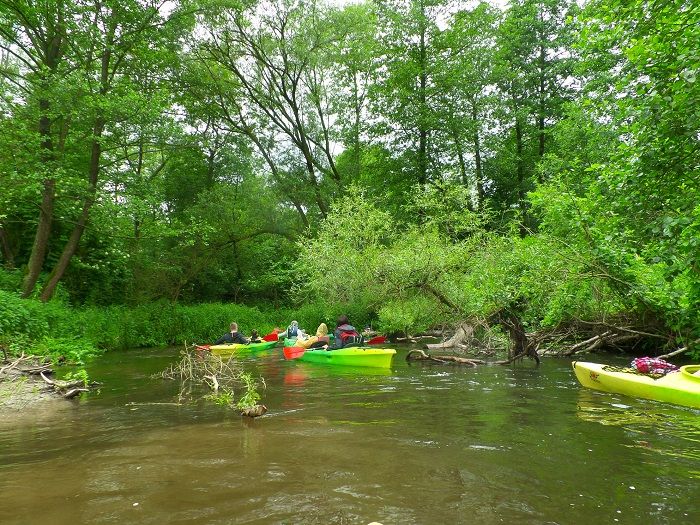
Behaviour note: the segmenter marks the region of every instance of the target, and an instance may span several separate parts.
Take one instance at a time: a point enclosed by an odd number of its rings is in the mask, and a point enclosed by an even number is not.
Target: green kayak
[[[208,348],[213,354],[226,355],[235,353],[252,352],[266,350],[274,347],[277,343],[277,341],[273,341],[269,342],[265,342],[245,344],[241,344],[237,343],[233,344],[210,345]]]
[[[334,350],[307,350],[298,358],[300,361],[345,366],[387,368],[391,366],[392,359],[396,352],[394,349],[380,348],[351,347]]]

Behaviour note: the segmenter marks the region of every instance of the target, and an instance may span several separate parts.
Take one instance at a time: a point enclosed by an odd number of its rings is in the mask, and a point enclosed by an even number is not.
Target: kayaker
[[[316,348],[320,348],[324,347],[328,345],[330,341],[328,334],[328,329],[326,323],[321,323],[317,328],[315,336],[312,336],[305,340],[301,340],[298,338],[294,346],[303,348],[307,349]]]
[[[363,338],[352,325],[350,325],[347,315],[341,315],[337,321],[336,328],[334,334],[335,338],[333,346],[327,348],[329,350],[363,345]]]
[[[291,338],[296,338],[299,334],[299,323],[295,320],[290,324],[285,331],[278,334],[278,339]]]
[[[253,343],[257,343],[262,342],[262,339],[260,338],[258,333],[257,330],[253,330],[251,331],[250,342]]]
[[[238,326],[236,322],[232,322],[230,325],[230,332],[225,334],[218,339],[213,345],[218,345],[228,343],[250,344],[248,343],[251,342],[238,332]]]

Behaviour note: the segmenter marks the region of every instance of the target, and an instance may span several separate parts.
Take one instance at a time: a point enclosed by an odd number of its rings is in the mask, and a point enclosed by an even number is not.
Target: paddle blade
[[[370,345],[376,345],[385,343],[387,341],[387,337],[383,336],[376,336],[372,338],[365,344]]]
[[[196,345],[196,349],[201,351],[208,350],[209,350],[211,345]]]
[[[295,347],[283,347],[283,353],[286,360],[296,359],[300,357],[305,353],[305,349],[300,347]]]
[[[277,333],[273,332],[264,336],[262,339],[265,341],[269,342],[276,341],[278,340],[278,336]]]

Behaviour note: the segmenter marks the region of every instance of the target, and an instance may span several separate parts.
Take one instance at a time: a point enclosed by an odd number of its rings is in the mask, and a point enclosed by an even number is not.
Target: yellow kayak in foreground
[[[642,374],[620,371],[619,367],[596,363],[574,361],[572,365],[578,381],[586,387],[602,391],[616,393],[696,408],[700,408],[700,375],[695,375],[700,369],[700,365],[689,365],[681,367],[680,371],[669,373],[657,379]]]

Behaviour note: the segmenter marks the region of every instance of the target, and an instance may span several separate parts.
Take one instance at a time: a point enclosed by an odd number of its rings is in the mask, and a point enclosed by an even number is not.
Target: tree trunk
[[[539,141],[538,156],[543,157],[545,150],[545,108],[546,86],[545,69],[546,65],[545,60],[545,48],[543,44],[540,44],[539,61],[539,67],[540,71],[539,80],[539,103],[538,126]],[[544,182],[543,181],[540,177],[540,182]]]
[[[525,237],[528,233],[527,228],[528,216],[526,199],[525,198],[525,174],[523,154],[523,135],[521,122],[519,117],[516,116],[515,128],[516,142],[517,177],[518,189],[518,204],[521,212],[520,233],[521,237]]]
[[[104,131],[105,121],[103,117],[97,117],[94,125],[92,147],[89,169],[89,182],[88,191],[85,197],[81,214],[75,225],[70,237],[43,290],[40,297],[42,301],[47,302],[53,295],[57,285],[62,278],[72,258],[76,252],[81,238],[87,224],[90,210],[95,200],[98,178],[100,169],[101,151],[100,139]]]
[[[41,143],[41,161],[46,173],[46,177],[43,182],[42,199],[36,232],[28,265],[28,270],[23,282],[22,291],[22,297],[29,297],[33,292],[44,264],[51,232],[55,194],[55,180],[53,176],[53,167],[51,163],[54,158],[54,148],[52,138],[52,123],[48,114],[50,109],[50,101],[45,98],[40,98],[39,103],[40,116],[38,126]],[[32,28],[30,24],[25,26],[31,34],[39,34],[42,38],[33,42],[42,58],[42,66],[46,68],[47,72],[41,71],[43,82],[48,83],[56,71],[63,52],[64,34],[62,5],[58,4],[55,11],[56,19],[55,23],[51,23],[47,11],[47,26],[45,32],[38,28]]]
[[[361,117],[361,106],[359,98],[359,92],[357,76],[357,72],[353,72],[353,87],[354,109],[354,113],[355,119],[353,133],[353,161],[353,180],[357,181],[361,172],[361,158],[360,139]]]
[[[472,102],[471,106],[472,112],[472,119],[474,127],[474,134],[473,138],[474,142],[475,167],[476,173],[476,187],[480,207],[482,205],[484,198],[482,162],[480,147],[480,140],[478,116],[477,107],[475,102]]]
[[[48,248],[48,244],[50,237],[54,204],[55,186],[55,179],[45,179],[42,195],[42,203],[40,209],[39,220],[28,265],[28,271],[23,282],[22,293],[22,297],[29,297],[33,292],[42,269]]]
[[[421,0],[420,40],[419,51],[419,66],[420,70],[419,77],[419,121],[418,125],[419,137],[418,160],[418,172],[419,183],[424,186],[427,182],[427,158],[428,132],[425,120],[427,109],[427,77],[426,54],[426,43],[425,38],[426,34],[425,21],[425,8]]]
[[[457,155],[459,168],[460,176],[462,183],[467,188],[469,184],[466,168],[466,164],[464,156],[464,152],[462,146],[461,140],[456,125],[452,124],[451,126],[451,132]]]

